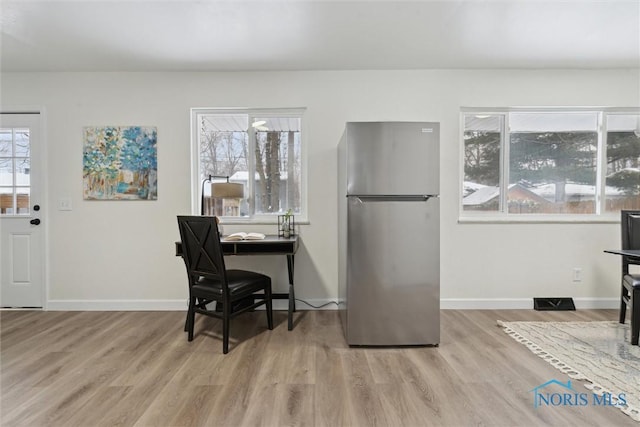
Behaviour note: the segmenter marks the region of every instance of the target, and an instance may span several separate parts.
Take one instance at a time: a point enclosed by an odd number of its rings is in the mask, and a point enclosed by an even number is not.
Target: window
[[[605,211],[616,212],[625,209],[640,209],[640,114],[611,114],[607,116],[606,129],[606,185],[608,190],[605,194]]]
[[[28,215],[30,212],[29,208],[30,186],[30,167],[31,163],[30,152],[30,131],[26,128],[2,128],[0,131],[0,215]]]
[[[198,202],[204,205],[204,214],[222,216],[228,220],[237,219],[267,220],[290,210],[297,215],[304,215],[303,151],[302,138],[302,110],[236,110],[194,109],[192,113],[194,144],[194,153],[198,154],[194,162],[198,188]],[[199,185],[210,177],[213,183],[228,183],[241,184],[243,197],[222,197],[208,185]]]
[[[640,113],[602,110],[544,110],[514,109],[506,111],[464,111],[463,116],[464,172],[462,198],[462,210],[465,216],[484,214],[505,216],[523,214],[597,215],[618,212],[622,209],[640,209]]]

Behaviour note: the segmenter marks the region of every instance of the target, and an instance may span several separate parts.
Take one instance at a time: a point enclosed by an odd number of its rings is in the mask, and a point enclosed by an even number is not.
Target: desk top
[[[632,257],[636,258],[640,258],[640,250],[628,250],[621,249],[619,250],[606,250],[603,252],[607,253],[619,255]]]
[[[226,236],[221,237],[221,242],[224,244],[236,244],[234,243],[243,244],[254,243],[269,244],[273,244],[274,242],[283,243],[297,243],[298,239],[298,235],[294,235],[286,238],[276,235],[265,235],[265,239],[261,239],[233,240],[226,240]]]
[[[222,239],[221,240],[224,255],[247,255],[270,254],[285,254],[292,255],[298,250],[298,236],[296,235],[287,238],[274,235],[266,235],[265,239],[255,240],[237,240],[229,241]]]
[[[299,240],[297,234],[287,238],[274,235],[266,235],[265,239],[255,240],[238,240],[228,241],[223,238],[221,240],[224,255],[258,255],[281,254],[294,255],[298,248]],[[182,256],[182,242],[175,242],[176,248],[176,256]]]

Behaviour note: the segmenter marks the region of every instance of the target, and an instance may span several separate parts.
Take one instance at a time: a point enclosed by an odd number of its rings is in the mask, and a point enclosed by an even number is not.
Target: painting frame
[[[153,126],[85,126],[83,130],[83,200],[157,200],[158,195],[157,186],[157,128]]]

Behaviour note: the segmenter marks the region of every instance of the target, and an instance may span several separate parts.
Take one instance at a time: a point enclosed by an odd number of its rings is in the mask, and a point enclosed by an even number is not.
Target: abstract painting
[[[156,127],[127,126],[106,126],[104,127],[85,127],[83,133],[83,191],[85,200],[157,200],[157,132]]]

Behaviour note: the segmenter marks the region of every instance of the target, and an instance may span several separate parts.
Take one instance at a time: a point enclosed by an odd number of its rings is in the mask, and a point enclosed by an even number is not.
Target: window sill
[[[465,224],[564,224],[568,223],[583,224],[615,224],[620,222],[619,214],[614,216],[608,215],[551,215],[517,215],[499,216],[495,215],[479,216],[472,216],[468,215],[464,216],[459,216],[458,223]]]
[[[220,224],[223,225],[273,225],[277,226],[278,223],[277,218],[271,219],[232,219],[220,218]],[[296,216],[295,221],[295,225],[309,225],[310,221],[307,219],[299,219]]]

